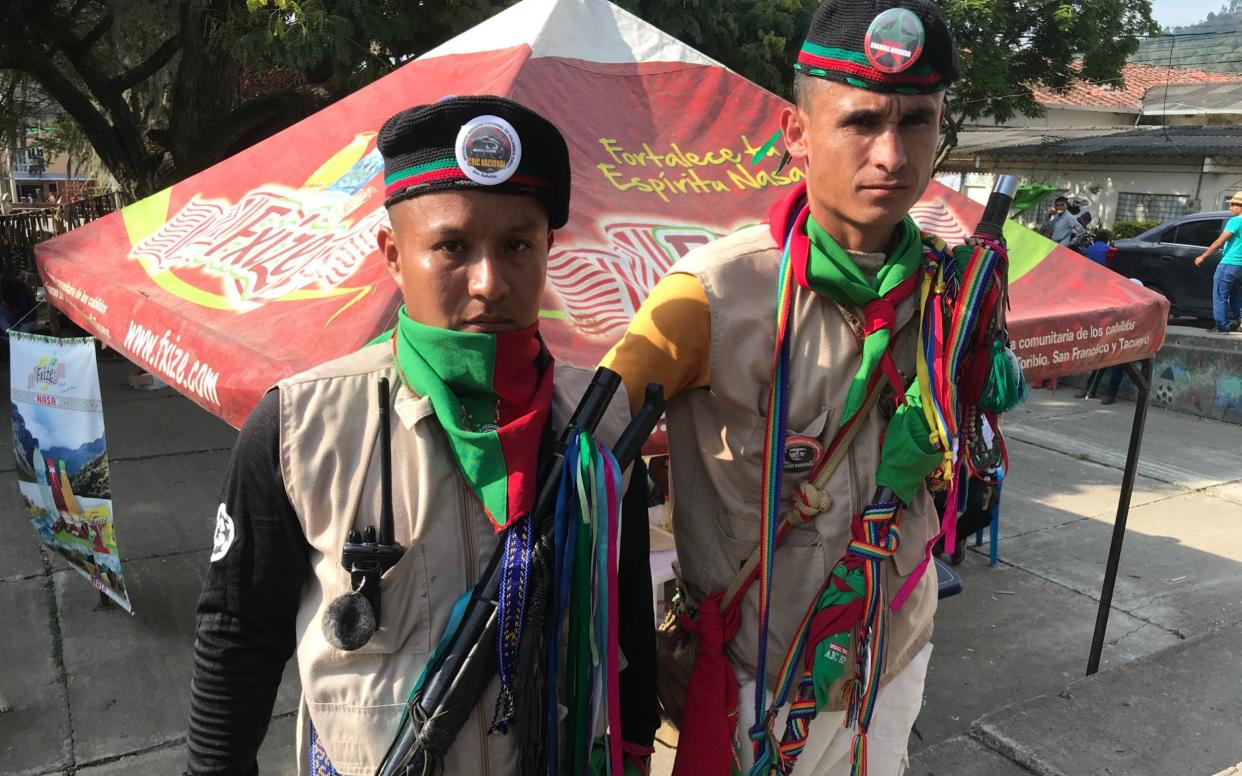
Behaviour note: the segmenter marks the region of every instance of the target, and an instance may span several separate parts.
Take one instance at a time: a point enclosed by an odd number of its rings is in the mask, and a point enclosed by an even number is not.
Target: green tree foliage
[[[1112,232],[1112,239],[1126,239],[1134,237],[1159,225],[1159,221],[1119,221],[1114,224]]]
[[[145,195],[200,170],[266,137],[512,4],[512,0],[117,0],[7,0],[0,9],[0,101],[7,78],[26,77],[69,114],[108,170],[133,195]],[[1143,34],[1155,31],[1148,0],[945,0],[943,4],[961,49],[965,78],[952,96],[944,152],[954,144],[957,130],[968,121],[1039,113],[1032,90],[1039,83],[1065,88],[1077,79],[1113,80]],[[783,97],[790,94],[792,67],[817,0],[619,0],[620,5]],[[6,118],[0,103],[0,132]]]
[[[1187,26],[1167,29],[1163,35],[1143,41],[1131,61],[1159,66],[1183,67],[1230,73],[1242,73],[1242,4],[1236,1],[1228,5],[1223,5],[1217,13],[1209,13],[1203,21]]]
[[[0,73],[27,78],[71,117],[106,167],[131,196],[144,196],[213,164],[300,119],[502,8],[507,3],[476,0],[409,2],[402,0],[129,0],[8,0],[0,6]],[[7,112],[0,106],[0,124]]]

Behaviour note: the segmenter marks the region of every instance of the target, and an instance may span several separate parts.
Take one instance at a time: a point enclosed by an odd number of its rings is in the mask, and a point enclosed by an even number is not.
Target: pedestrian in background
[[[1228,333],[1237,330],[1242,313],[1242,294],[1237,287],[1242,279],[1242,239],[1238,238],[1242,230],[1242,190],[1229,199],[1228,205],[1231,215],[1219,237],[1194,260],[1196,266],[1202,265],[1212,253],[1224,246],[1222,257],[1213,277],[1213,316],[1215,320],[1215,332]]]
[[[1102,266],[1106,264],[1107,256],[1112,239],[1112,234],[1106,229],[1100,228],[1095,231],[1090,244],[1082,251],[1083,255],[1098,264]]]
[[[1068,211],[1068,198],[1059,195],[1054,201],[1053,210],[1050,214],[1046,229],[1050,239],[1062,246],[1070,246],[1087,231],[1074,214]]]

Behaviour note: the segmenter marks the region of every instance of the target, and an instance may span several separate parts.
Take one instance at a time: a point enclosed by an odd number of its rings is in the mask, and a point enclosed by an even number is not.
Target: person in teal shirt
[[[1197,267],[1223,245],[1224,249],[1221,260],[1214,274],[1213,285],[1213,315],[1216,325],[1215,331],[1222,333],[1236,331],[1242,318],[1242,290],[1238,289],[1242,281],[1242,191],[1238,191],[1228,202],[1231,217],[1219,237],[1194,260]]]

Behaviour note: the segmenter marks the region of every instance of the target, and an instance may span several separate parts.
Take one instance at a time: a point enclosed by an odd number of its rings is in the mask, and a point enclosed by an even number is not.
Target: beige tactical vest
[[[781,254],[766,225],[750,227],[690,253],[670,270],[697,276],[704,288],[711,312],[710,387],[683,391],[668,403],[667,420],[673,488],[674,529],[681,574],[694,601],[726,588],[759,542],[761,477],[769,381],[775,343],[776,283]],[[775,552],[768,654],[769,679],[775,678],[792,635],[834,562],[844,553],[850,538],[850,518],[868,505],[874,490],[885,420],[878,406],[862,425],[847,456],[827,483],[831,506],[809,522],[791,531]],[[799,287],[794,294],[788,439],[800,453],[827,447],[838,428],[848,387],[860,364],[860,345],[839,307],[831,301]],[[935,569],[926,575],[899,613],[892,615],[885,677],[900,671],[930,639],[936,603]],[[902,519],[899,549],[883,574],[885,588],[892,597],[922,559],[925,544],[938,525],[931,496],[922,488]],[[757,656],[757,583],[743,600],[739,631],[726,648],[733,664],[754,675]],[[910,376],[914,366],[915,302],[911,299],[898,306],[894,356],[899,370]],[[783,482],[785,504],[810,467],[807,458],[787,455]]]
[[[311,722],[335,769],[344,776],[371,776],[389,746],[408,696],[446,626],[455,601],[475,585],[498,541],[479,503],[458,472],[429,400],[412,395],[400,382],[388,344],[371,347],[280,382],[280,461],[285,487],[311,549],[312,577],[306,582],[297,619],[297,659],[302,688],[298,748],[298,774],[307,775],[308,726]],[[339,560],[348,529],[377,524],[380,500],[376,382],[385,375],[394,388],[391,414],[393,493],[396,541],[406,548],[403,558],[382,577],[382,625],[368,644],[354,652],[341,652],[323,640],[321,619],[326,606],[350,589],[350,578]],[[516,772],[516,746],[511,736],[487,735],[500,686],[494,682],[451,748],[444,767],[447,774],[499,776]],[[590,372],[558,363],[554,376],[553,422],[559,426],[567,420],[590,379]],[[628,419],[624,391],[620,391],[599,427],[598,439],[611,445]]]

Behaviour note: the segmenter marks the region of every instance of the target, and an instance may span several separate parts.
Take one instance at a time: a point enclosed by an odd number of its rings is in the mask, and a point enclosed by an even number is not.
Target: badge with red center
[[[792,435],[787,438],[785,449],[784,471],[789,474],[803,474],[810,472],[824,454],[824,447],[817,439],[802,435]]]
[[[903,72],[915,64],[923,50],[925,35],[922,23],[912,11],[904,8],[891,8],[876,16],[868,28],[864,40],[864,54],[875,69],[890,74]]]

